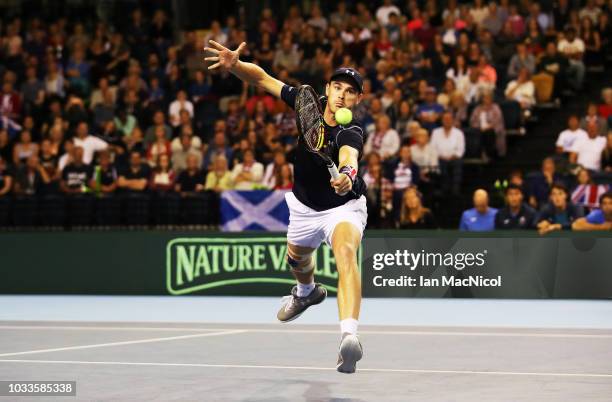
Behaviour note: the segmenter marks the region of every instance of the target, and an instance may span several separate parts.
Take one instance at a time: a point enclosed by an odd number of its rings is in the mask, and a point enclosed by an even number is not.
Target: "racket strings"
[[[324,125],[322,124],[320,115],[321,113],[317,103],[317,99],[309,92],[303,90],[296,99],[295,109],[298,111],[297,115],[301,133],[308,147],[313,150],[320,150],[324,145]]]

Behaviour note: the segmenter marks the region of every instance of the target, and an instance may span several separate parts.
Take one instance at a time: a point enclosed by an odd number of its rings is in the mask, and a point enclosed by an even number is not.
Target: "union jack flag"
[[[610,185],[585,184],[581,184],[572,192],[571,199],[574,204],[583,206],[591,208],[599,208],[599,197],[610,189]]]

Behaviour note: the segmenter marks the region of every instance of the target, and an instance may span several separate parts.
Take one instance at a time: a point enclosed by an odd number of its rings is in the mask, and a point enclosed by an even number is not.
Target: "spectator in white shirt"
[[[437,173],[439,164],[437,152],[429,140],[429,132],[425,129],[419,129],[415,136],[415,143],[411,145],[412,160],[419,166],[422,180],[427,180],[430,173]]]
[[[263,165],[255,160],[253,149],[248,149],[244,151],[243,162],[237,164],[232,171],[231,176],[232,180],[235,185],[234,188],[237,190],[253,190],[255,186],[260,185],[263,177],[264,170]]]
[[[104,150],[108,148],[108,143],[101,139],[97,137],[90,135],[88,130],[89,130],[87,122],[82,122],[78,123],[76,130],[76,136],[74,139],[74,145],[83,148],[83,163],[89,165],[92,161],[94,157],[95,152]]]
[[[389,22],[389,16],[392,12],[399,16],[401,15],[399,8],[393,4],[391,0],[384,0],[382,5],[377,9],[376,13],[376,17],[379,23],[383,26],[387,25]]]
[[[598,128],[596,124],[591,123],[587,127],[588,138],[584,138],[574,143],[570,155],[570,163],[576,163],[587,169],[594,171],[600,171],[602,155],[607,146],[607,138],[598,135]]]
[[[376,152],[385,160],[393,156],[398,152],[400,145],[400,137],[396,130],[392,129],[390,119],[386,114],[381,114],[376,121],[376,129],[374,133],[368,136],[368,138],[364,147],[364,153],[368,154],[371,152]]]
[[[506,99],[514,100],[518,102],[523,110],[531,108],[535,103],[535,87],[533,82],[531,79],[529,71],[525,68],[521,68],[518,75],[517,79],[509,82],[505,90]]]
[[[586,131],[579,127],[579,120],[577,115],[573,114],[568,119],[568,128],[560,133],[556,142],[556,151],[558,154],[565,153],[570,153],[575,143],[580,140],[589,138]]]
[[[460,188],[462,177],[462,158],[465,152],[465,140],[464,133],[459,129],[453,126],[453,117],[451,113],[445,112],[442,117],[442,127],[433,130],[431,142],[432,145],[438,155],[442,182],[442,190],[447,193],[450,189],[454,195],[458,195]]]
[[[179,126],[180,122],[180,114],[181,110],[186,110],[189,114],[192,119],[194,115],[194,107],[192,102],[188,100],[186,91],[180,89],[177,94],[177,99],[170,104],[169,108],[169,112],[170,124],[174,127]]]
[[[585,66],[583,61],[583,57],[585,50],[585,45],[581,38],[576,36],[576,31],[574,27],[568,27],[565,32],[564,38],[559,41],[558,46],[558,51],[568,59],[570,66],[567,72],[569,82],[575,90],[581,90],[585,73]]]

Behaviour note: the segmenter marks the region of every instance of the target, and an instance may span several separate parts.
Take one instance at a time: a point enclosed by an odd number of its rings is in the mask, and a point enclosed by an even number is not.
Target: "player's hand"
[[[246,43],[242,42],[237,49],[233,51],[227,48],[213,40],[209,40],[209,42],[212,47],[205,47],[204,50],[214,54],[216,56],[206,57],[204,61],[216,62],[208,67],[209,71],[220,67],[227,69],[230,69],[236,65],[239,59],[240,52],[246,47]]]
[[[338,180],[330,179],[330,184],[334,189],[336,193],[342,196],[347,194],[352,188],[352,182],[349,177],[345,174],[340,174]]]

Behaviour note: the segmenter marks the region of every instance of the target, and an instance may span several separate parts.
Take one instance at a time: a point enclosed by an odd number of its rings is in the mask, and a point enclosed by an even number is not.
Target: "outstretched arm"
[[[284,83],[269,75],[259,66],[253,63],[243,62],[239,60],[239,56],[246,43],[242,42],[237,49],[233,51],[210,39],[209,43],[213,47],[205,47],[204,50],[214,54],[214,56],[204,58],[207,61],[216,62],[207,68],[212,70],[220,67],[226,69],[233,74],[242,80],[252,85],[258,86],[275,96],[280,98]]]

